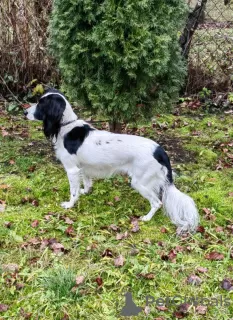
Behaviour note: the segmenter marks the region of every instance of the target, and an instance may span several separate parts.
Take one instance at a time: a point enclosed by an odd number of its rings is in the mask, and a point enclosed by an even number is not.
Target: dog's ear
[[[49,138],[57,137],[57,136],[59,132],[63,115],[66,105],[66,103],[64,99],[59,95],[55,94],[51,94],[40,99],[36,109],[35,116],[38,120],[42,120],[43,122],[43,130],[46,137]]]

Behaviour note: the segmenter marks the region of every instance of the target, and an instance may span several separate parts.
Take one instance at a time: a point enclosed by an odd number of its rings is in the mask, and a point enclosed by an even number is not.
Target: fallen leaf
[[[50,245],[50,247],[53,251],[56,255],[57,254],[63,252],[64,252],[65,248],[64,247],[61,243],[54,243]]]
[[[149,273],[143,274],[145,273],[141,273],[139,274],[138,275],[138,276],[146,279],[151,280],[155,278],[155,274],[153,273]]]
[[[67,229],[65,231],[66,235],[69,236],[75,236],[75,233],[73,228],[71,224],[68,228],[67,226]]]
[[[68,217],[65,217],[65,222],[66,224],[70,224],[70,225],[74,223],[75,222]]]
[[[229,291],[233,291],[233,280],[228,278],[227,278],[223,280],[221,284],[221,287],[225,290]]]
[[[109,230],[110,229],[114,231],[118,231],[121,229],[116,225],[112,224],[109,226]]]
[[[93,243],[87,247],[86,250],[89,251],[96,249],[98,246],[96,243]]]
[[[119,200],[121,199],[117,196],[113,198],[115,199],[114,200],[117,202],[121,201]]]
[[[149,238],[147,238],[142,241],[147,244],[151,244],[151,242]]]
[[[201,135],[201,131],[193,131],[192,134],[194,136],[200,136]]]
[[[114,264],[116,267],[120,267],[124,265],[124,257],[121,255],[118,256],[118,257],[114,259]]]
[[[12,158],[9,162],[9,164],[14,165],[15,163],[15,162]]]
[[[228,231],[230,231],[231,234],[233,234],[233,225],[227,225],[227,227],[226,227]]]
[[[167,233],[169,231],[164,227],[163,226],[160,230],[161,233]]]
[[[116,240],[121,240],[126,239],[129,235],[127,231],[124,233],[117,233],[116,238]]]
[[[203,208],[203,211],[206,213],[204,217],[206,220],[213,220],[211,221],[216,220],[216,218],[214,214],[212,214],[211,210],[208,208]]]
[[[39,221],[38,220],[34,220],[31,224],[31,227],[36,228],[34,227],[38,227],[39,223]]]
[[[205,255],[205,257],[206,259],[211,260],[222,260],[224,259],[224,255],[222,253],[216,252],[211,252]]]
[[[34,172],[36,168],[36,166],[34,164],[32,167],[31,165],[28,169],[29,172]]]
[[[25,286],[25,284],[23,283],[16,283],[16,289],[19,290],[23,289]]]
[[[27,108],[31,107],[31,105],[27,103],[23,103],[25,104],[21,104],[21,106],[23,109],[27,109]]]
[[[68,314],[66,313],[64,313],[62,318],[60,319],[63,320],[69,320],[70,319]]]
[[[10,186],[5,184],[1,184],[3,185],[0,185],[0,189],[6,190],[10,188]]]
[[[218,232],[222,232],[224,230],[223,227],[219,226],[215,228],[215,231]]]
[[[208,208],[202,208],[202,210],[206,213],[204,214],[208,214],[207,215],[211,213],[211,210]]]
[[[192,275],[188,277],[187,282],[189,284],[191,284],[197,286],[201,284],[202,282],[201,278],[195,275]]]
[[[205,273],[208,272],[208,269],[204,267],[197,267],[196,270],[201,273]]]
[[[4,129],[1,130],[2,137],[8,136],[9,134],[9,132],[8,132]]]
[[[175,250],[173,249],[167,254],[163,253],[161,256],[161,259],[165,261],[169,261],[168,260],[174,263],[176,263],[176,258],[177,254]]]
[[[77,276],[76,279],[76,285],[79,285],[83,283],[85,279],[85,277],[81,275],[79,276]]]
[[[11,263],[7,264],[3,264],[2,267],[3,270],[8,272],[12,272],[15,273],[19,271],[19,265],[14,263]]]
[[[166,311],[169,309],[167,307],[163,306],[156,306],[157,310],[162,311]]]
[[[132,256],[136,256],[139,252],[139,250],[135,248],[133,248],[131,249],[129,254]]]
[[[207,311],[207,306],[200,306],[202,305],[195,307],[195,310],[197,314],[201,315],[205,315]]]
[[[159,247],[164,247],[165,245],[165,243],[161,241],[160,241],[157,243]]]
[[[5,304],[0,304],[0,312],[6,312],[8,310],[9,306]]]
[[[30,319],[32,315],[33,314],[29,312],[25,312],[25,311],[22,307],[20,310],[20,315],[25,319]]]
[[[102,252],[102,257],[108,257],[112,258],[113,256],[112,250],[108,249],[105,249],[103,253]]]
[[[5,211],[5,207],[6,207],[5,203],[0,203],[0,213],[1,213]]]
[[[102,287],[103,285],[103,281],[101,277],[97,277],[95,280],[98,286],[98,289]]]
[[[149,306],[146,306],[144,310],[146,316],[148,316],[150,314],[150,310],[151,311]]]
[[[12,225],[12,223],[8,221],[6,221],[5,220],[4,225],[6,228],[10,228]]]
[[[200,233],[204,233],[205,232],[205,228],[202,226],[198,226],[196,230],[196,231]]]
[[[138,222],[138,219],[133,219],[131,222],[132,227],[131,230],[131,231],[135,233],[139,231],[140,229]]]
[[[177,309],[178,310],[174,312],[173,315],[175,317],[179,319],[181,319],[187,316],[188,316],[189,308],[190,310],[190,305],[185,303],[184,303],[180,305],[179,305]]]
[[[176,252],[182,252],[186,249],[184,247],[180,246],[176,246],[175,249]]]
[[[114,203],[112,202],[108,202],[106,203],[110,206],[114,206]]]
[[[40,206],[39,205],[39,204],[38,200],[33,199],[31,202],[32,205],[36,207]]]

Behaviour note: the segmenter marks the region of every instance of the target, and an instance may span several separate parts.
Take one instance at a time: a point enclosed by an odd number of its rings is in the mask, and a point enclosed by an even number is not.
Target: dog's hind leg
[[[158,209],[162,206],[162,202],[159,199],[156,194],[153,190],[150,190],[135,180],[133,179],[131,183],[131,186],[136,190],[145,198],[150,202],[151,208],[151,209],[147,215],[141,217],[140,220],[145,221],[149,221],[154,215]]]
[[[67,169],[66,170],[70,186],[70,201],[66,202],[62,202],[61,205],[63,208],[68,209],[73,207],[75,203],[78,199],[80,194],[80,169],[76,167],[71,168]]]
[[[154,215],[158,210],[159,209],[162,207],[162,202],[158,199],[160,198],[155,199],[154,197],[152,200],[149,200],[151,205],[151,209],[148,214],[141,217],[140,218],[141,221],[147,221],[151,220]]]
[[[83,183],[83,189],[80,190],[81,195],[82,194],[86,194],[89,193],[92,187],[92,179],[88,177],[83,173],[82,175]]]

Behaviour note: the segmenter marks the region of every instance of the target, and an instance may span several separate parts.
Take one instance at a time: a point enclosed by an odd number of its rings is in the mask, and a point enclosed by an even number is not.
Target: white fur
[[[154,158],[153,153],[159,145],[152,140],[137,136],[122,134],[115,134],[105,131],[94,130],[90,132],[88,136],[78,150],[76,154],[71,155],[64,146],[64,136],[75,127],[79,126],[83,126],[86,122],[82,120],[78,120],[68,101],[60,94],[66,102],[66,107],[63,116],[61,125],[74,120],[74,122],[61,127],[57,138],[52,139],[54,146],[57,158],[61,161],[67,173],[70,185],[70,200],[61,204],[63,208],[72,208],[78,199],[80,194],[84,194],[90,191],[92,184],[92,178],[102,178],[109,177],[115,174],[128,174],[131,178],[131,186],[150,202],[151,206],[151,211],[140,219],[146,221],[150,220],[158,209],[163,205],[167,214],[175,225],[182,231],[186,230],[195,231],[199,221],[198,213],[193,200],[188,196],[182,193],[172,184],[167,181],[167,168],[163,166]],[[35,106],[31,106],[28,110],[27,118],[31,120],[34,119]],[[84,188],[80,189],[80,182],[83,181]],[[160,198],[161,189],[163,194],[161,202]]]

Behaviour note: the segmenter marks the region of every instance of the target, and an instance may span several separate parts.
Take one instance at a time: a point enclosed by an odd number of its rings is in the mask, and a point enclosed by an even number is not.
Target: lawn
[[[133,319],[120,316],[125,300],[125,292],[131,292],[135,303],[143,309],[135,319],[228,319],[233,315],[233,247],[232,243],[233,227],[233,115],[222,113],[218,115],[205,113],[204,111],[193,112],[185,108],[179,110],[178,115],[158,115],[151,123],[141,124],[136,128],[132,125],[128,125],[125,131],[154,139],[162,144],[169,153],[176,175],[176,185],[184,192],[188,193],[195,199],[202,220],[196,234],[177,237],[175,227],[160,209],[150,222],[139,222],[136,218],[148,212],[149,204],[135,191],[129,187],[129,178],[122,176],[95,182],[92,193],[81,197],[77,205],[69,210],[62,209],[59,204],[69,198],[69,186],[64,170],[54,157],[50,144],[44,137],[39,122],[26,122],[21,115],[8,115],[2,105],[0,117],[0,276],[1,281],[0,302],[0,319],[33,319],[54,320],[79,319],[98,320]]]

